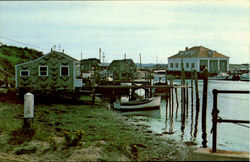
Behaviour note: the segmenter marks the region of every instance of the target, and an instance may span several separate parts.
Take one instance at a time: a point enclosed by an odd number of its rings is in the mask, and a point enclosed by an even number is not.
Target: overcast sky
[[[62,2],[58,1],[51,2],[47,1],[34,2],[30,1],[14,2],[8,1],[0,2],[0,41],[4,44],[35,48],[46,53],[55,45],[64,49],[67,54],[75,58],[80,60],[82,51],[83,58],[99,58],[99,47],[105,55],[105,62],[110,62],[115,59],[123,59],[126,52],[126,58],[130,58],[139,63],[139,53],[141,53],[142,59],[142,63],[168,63],[167,58],[186,48],[184,47],[203,46],[215,50],[230,57],[230,63],[250,63],[250,1],[244,1],[160,1],[156,2],[152,1],[90,1],[77,1],[73,2],[65,1]]]

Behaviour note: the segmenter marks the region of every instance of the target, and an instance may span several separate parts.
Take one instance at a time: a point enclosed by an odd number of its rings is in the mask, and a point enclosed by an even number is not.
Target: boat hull
[[[123,103],[123,104],[115,102],[114,105],[114,109],[121,110],[121,111],[136,110],[136,111],[139,110],[149,110],[156,109],[160,107],[161,97],[162,96],[160,96],[156,97],[150,98],[148,102],[144,103],[136,103],[138,102],[130,103],[129,104]]]

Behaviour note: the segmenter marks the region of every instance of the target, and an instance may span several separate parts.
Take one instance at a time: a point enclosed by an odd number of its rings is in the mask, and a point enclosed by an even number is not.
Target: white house
[[[176,54],[168,58],[168,70],[176,71],[180,71],[181,69],[181,60],[183,59],[184,66],[184,70],[187,71],[195,70],[199,72],[203,70],[206,65],[207,67],[209,72],[227,72],[229,69],[229,57],[222,54],[216,51],[207,48],[202,46],[196,46],[189,49],[186,47],[185,51],[180,51]]]

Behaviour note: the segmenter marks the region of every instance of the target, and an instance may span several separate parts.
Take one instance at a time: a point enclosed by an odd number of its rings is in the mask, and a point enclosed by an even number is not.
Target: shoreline
[[[32,129],[36,132],[29,140],[19,138],[18,136],[14,136],[13,132],[18,132],[22,126],[23,109],[23,105],[20,100],[19,103],[13,103],[13,97],[12,101],[4,100],[1,95],[0,100],[1,105],[4,105],[0,113],[0,115],[3,120],[0,125],[2,131],[0,131],[0,143],[2,147],[0,150],[0,160],[30,160],[34,161],[43,160],[64,160],[68,161],[72,160],[97,161],[127,161],[136,160],[141,161],[164,160],[191,160],[191,149],[182,142],[168,139],[157,136],[149,132],[145,133],[147,128],[133,124],[129,119],[114,111],[110,111],[101,100],[97,100],[97,104],[93,105],[89,105],[87,100],[83,101],[84,105],[58,104],[48,103],[50,104],[35,104],[35,115]],[[81,138],[74,147],[74,142],[67,140],[67,136],[74,140],[82,130]]]

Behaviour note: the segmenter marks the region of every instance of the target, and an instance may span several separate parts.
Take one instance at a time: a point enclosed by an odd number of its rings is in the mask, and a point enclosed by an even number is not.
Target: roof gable
[[[53,51],[50,52],[34,60],[27,62],[15,65],[17,66],[27,64],[35,62],[41,59],[54,53],[58,54],[64,57],[65,58],[70,60],[73,61],[80,62],[78,60],[68,55],[61,52]]]

